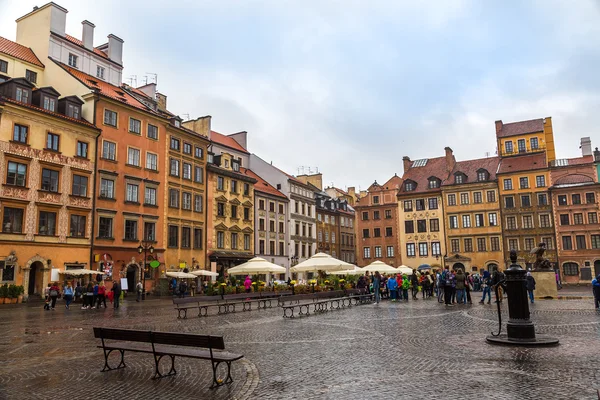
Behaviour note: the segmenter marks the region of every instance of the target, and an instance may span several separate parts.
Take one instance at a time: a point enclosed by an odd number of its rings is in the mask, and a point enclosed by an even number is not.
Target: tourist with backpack
[[[398,285],[396,280],[392,275],[387,281],[387,287],[389,295],[390,298],[392,302],[396,302],[397,293]]]
[[[491,302],[491,290],[492,282],[489,271],[484,271],[483,274],[481,281],[481,285],[483,293],[482,300],[481,298],[480,304],[484,304],[486,296],[488,297],[488,304],[492,303]]]
[[[452,274],[449,269],[450,268],[446,268],[442,274],[442,278],[441,279],[444,283],[444,298],[446,307],[448,307],[452,306],[452,291],[454,282],[453,280],[454,278]]]
[[[530,300],[531,304],[535,303],[534,302],[534,293],[536,282],[533,276],[532,276],[531,272],[527,272],[526,282],[526,286]]]

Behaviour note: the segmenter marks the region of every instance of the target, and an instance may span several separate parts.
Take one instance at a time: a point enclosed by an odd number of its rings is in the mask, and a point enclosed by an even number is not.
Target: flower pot
[[[7,298],[2,297],[4,298],[0,298],[0,304],[4,304],[6,299]]]
[[[17,303],[22,303],[23,301],[23,297],[25,297],[21,294],[22,295],[18,295],[17,299]]]
[[[10,304],[16,304],[17,302],[17,298],[11,298],[10,300]]]

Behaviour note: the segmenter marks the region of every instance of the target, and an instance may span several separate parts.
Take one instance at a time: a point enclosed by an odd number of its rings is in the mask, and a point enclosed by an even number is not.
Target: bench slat
[[[156,332],[152,332],[152,341],[156,344],[182,346],[199,347],[217,349],[221,350],[225,349],[224,341],[222,336],[198,335],[194,334],[178,333]]]

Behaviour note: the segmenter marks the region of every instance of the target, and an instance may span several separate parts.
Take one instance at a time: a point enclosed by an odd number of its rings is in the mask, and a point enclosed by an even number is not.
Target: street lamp
[[[149,241],[142,241],[139,246],[138,249],[138,253],[140,254],[144,253],[144,265],[142,271],[142,279],[143,283],[142,294],[142,300],[145,300],[145,271],[147,263],[147,253],[153,254],[154,250],[154,248],[150,243]]]

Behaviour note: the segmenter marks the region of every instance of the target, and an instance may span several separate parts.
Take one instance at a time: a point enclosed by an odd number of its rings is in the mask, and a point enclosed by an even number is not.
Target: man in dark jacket
[[[526,283],[526,287],[529,295],[530,301],[533,305],[534,301],[534,293],[536,282],[534,278],[531,274],[531,272],[527,272]]]
[[[120,298],[121,292],[121,288],[118,282],[119,281],[113,281],[113,285],[112,290],[114,294],[114,309],[118,309],[119,307]]]
[[[600,309],[600,274],[592,281],[592,285],[594,298],[595,307],[597,310]]]

